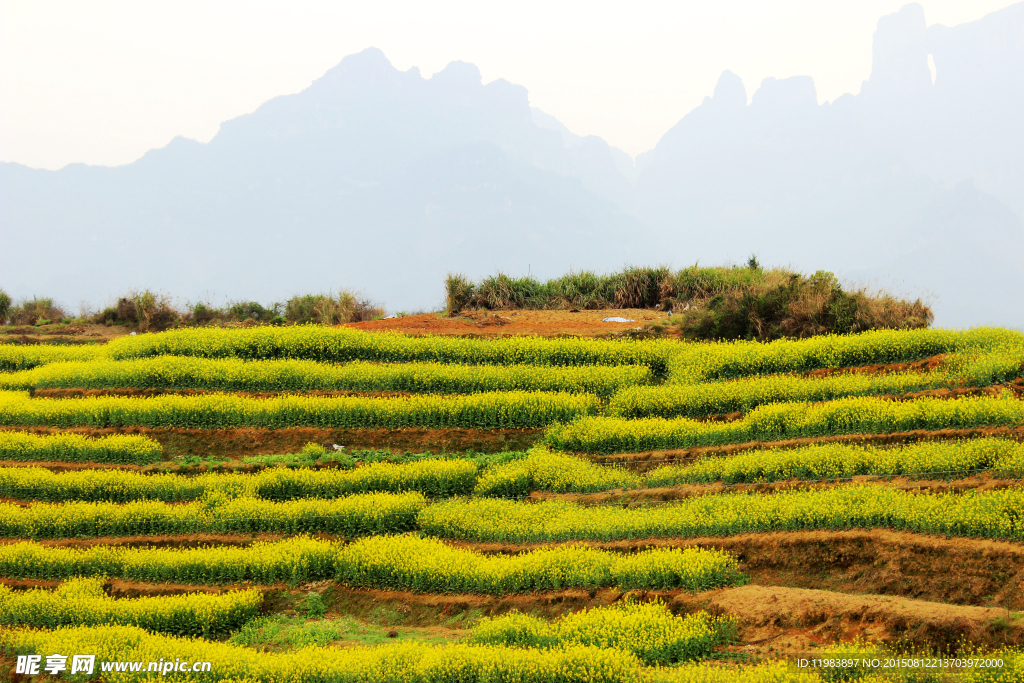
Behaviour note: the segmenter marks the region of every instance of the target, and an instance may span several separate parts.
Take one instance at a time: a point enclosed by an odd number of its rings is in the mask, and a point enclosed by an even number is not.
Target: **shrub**
[[[332,294],[310,294],[292,297],[285,305],[284,318],[289,322],[300,324],[314,323],[324,325],[333,325],[377,319],[385,314],[383,308],[366,298],[345,290],[340,290],[336,296]]]
[[[456,315],[465,308],[469,306],[473,299],[475,292],[474,284],[461,274],[451,274],[450,272],[446,278],[446,313],[450,316]]]
[[[7,320],[9,312],[10,312],[11,300],[8,294],[4,290],[0,289],[0,324],[5,324]]]
[[[46,324],[54,320],[59,320],[67,317],[66,312],[50,298],[42,298],[35,297],[27,299],[18,305],[9,309],[8,315],[13,325],[27,325]]]

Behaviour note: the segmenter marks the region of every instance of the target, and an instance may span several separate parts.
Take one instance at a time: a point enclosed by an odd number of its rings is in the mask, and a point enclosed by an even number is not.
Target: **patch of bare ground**
[[[996,606],[1018,610],[1024,609],[1024,544],[985,539],[949,538],[881,529],[752,533],[726,537],[698,537],[683,539],[640,539],[606,542],[582,541],[577,543],[620,552],[635,552],[648,548],[714,547],[739,558],[741,571],[755,584],[785,586],[860,594],[889,595],[954,604]],[[487,553],[516,554],[557,544],[527,544],[450,542],[456,546]]]
[[[882,375],[909,372],[929,372],[941,369],[947,358],[947,354],[940,354],[915,361],[889,364],[876,364],[861,366],[851,366],[839,368],[822,368],[809,371],[791,373],[796,376],[806,378],[822,378],[836,375],[851,374]]]
[[[349,449],[390,449],[395,451],[432,452],[457,452],[461,451],[494,452],[505,450],[524,450],[537,441],[544,432],[540,429],[480,429],[462,428],[430,429],[426,428],[378,429],[323,429],[307,427],[297,427],[273,429],[242,428],[205,430],[201,429],[132,427],[106,428],[80,427],[65,429],[41,426],[7,426],[3,429],[14,429],[37,434],[72,433],[95,437],[117,434],[139,434],[148,436],[161,443],[168,458],[180,455],[237,458],[252,455],[296,453],[307,443],[336,443]]]
[[[584,505],[609,504],[620,504],[624,506],[636,506],[647,503],[680,500],[692,497],[726,493],[771,493],[788,490],[805,490],[831,488],[842,485],[863,484],[923,493],[962,493],[970,490],[986,491],[1020,487],[1024,484],[1021,479],[1002,479],[987,473],[981,473],[975,476],[950,480],[916,479],[901,476],[888,478],[877,475],[859,475],[848,479],[810,482],[796,479],[766,483],[750,483],[726,485],[720,482],[705,484],[683,484],[671,487],[644,488],[625,490],[620,489],[588,494],[535,491],[527,499],[532,501],[553,500],[573,502]]]
[[[701,609],[714,614],[737,615],[740,619],[741,646],[730,648],[764,656],[805,656],[816,651],[824,653],[829,645],[861,638],[880,643],[908,646],[930,650],[954,651],[962,641],[987,648],[1021,644],[1024,640],[1024,618],[1014,616],[1001,608],[955,605],[889,596],[867,595],[848,595],[829,591],[757,585],[748,585],[691,595],[683,593],[675,595],[669,604],[672,609],[679,612]]]
[[[667,317],[666,312],[643,309],[602,309],[598,310],[531,310],[491,311],[487,310],[465,311],[457,316],[449,317],[439,313],[432,313],[348,324],[343,325],[369,332],[396,332],[412,335],[433,335],[475,337],[491,337],[525,335],[552,337],[566,336],[599,337],[616,336],[639,328],[646,324]],[[632,321],[627,323],[603,322],[607,317],[619,317]]]
[[[122,336],[129,332],[126,328],[119,326],[110,326],[89,323],[81,325],[67,325],[59,324],[39,326],[11,326],[0,328],[0,335],[6,337],[3,341],[21,344],[60,343],[104,343],[114,338]]]
[[[959,429],[918,430],[888,434],[852,434],[794,438],[774,441],[751,441],[740,444],[659,450],[603,455],[576,453],[595,462],[619,464],[633,471],[644,472],[668,464],[681,464],[709,456],[729,456],[754,449],[791,449],[820,444],[838,443],[847,444],[881,446],[908,444],[923,441],[941,441],[987,437],[1000,437],[1024,441],[1024,426],[1010,427],[983,427]]]

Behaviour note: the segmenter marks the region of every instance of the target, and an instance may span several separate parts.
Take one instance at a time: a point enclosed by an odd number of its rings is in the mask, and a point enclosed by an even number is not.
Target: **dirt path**
[[[881,529],[864,530],[751,533],[727,537],[698,537],[686,539],[640,539],[606,542],[579,542],[588,546],[622,552],[633,552],[649,548],[714,547],[738,557],[741,571],[755,584],[818,589],[848,593],[890,595],[952,604],[1008,607],[1014,610],[1024,610],[1024,544],[984,539],[949,538]],[[453,545],[487,553],[518,553],[559,544],[521,544],[449,542]]]

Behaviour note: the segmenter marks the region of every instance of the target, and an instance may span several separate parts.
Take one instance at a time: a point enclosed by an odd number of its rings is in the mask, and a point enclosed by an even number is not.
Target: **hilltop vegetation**
[[[656,308],[674,313],[668,320],[655,326],[655,331],[672,330],[687,339],[752,339],[760,341],[835,333],[841,334],[878,329],[915,329],[928,327],[934,318],[931,309],[919,300],[903,300],[886,293],[870,293],[864,288],[844,290],[833,273],[819,271],[809,276],[783,268],[763,269],[753,256],[745,266],[719,267],[693,266],[673,272],[669,267],[628,267],[619,272],[601,275],[585,271],[542,282],[530,277],[514,278],[502,273],[476,283],[453,273],[446,279],[446,303],[449,316],[465,310]]]

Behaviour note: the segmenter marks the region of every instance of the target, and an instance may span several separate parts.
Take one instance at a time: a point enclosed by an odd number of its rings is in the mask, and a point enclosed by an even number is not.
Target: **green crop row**
[[[280,501],[309,498],[332,498],[360,493],[416,491],[432,498],[469,494],[477,483],[477,465],[474,461],[458,459],[428,459],[403,464],[373,463],[349,470],[339,469],[310,470],[306,469],[272,468],[255,473],[210,473],[194,476],[164,473],[150,475],[121,470],[84,470],[56,473],[44,468],[0,468],[0,497],[26,501],[32,500],[52,502],[89,501],[123,503],[147,500],[163,501],[168,503],[196,501],[215,494],[231,497],[249,497]]]
[[[427,503],[419,493],[377,493],[355,495],[333,499],[306,499],[284,502],[276,502],[250,498],[228,498],[222,495],[207,496],[202,502],[176,505],[153,501],[135,502],[121,505],[112,503],[76,502],[56,504],[38,503],[25,507],[0,502],[0,537],[33,538],[62,538],[200,533],[209,532],[238,533],[280,532],[287,533],[324,532],[348,536],[399,532],[415,528],[416,513]]]
[[[627,509],[610,505],[586,507],[566,502],[525,503],[493,499],[455,500],[427,506],[417,515],[421,530],[431,536],[483,542],[535,542],[589,540],[606,541],[663,537],[727,536],[742,533],[828,529],[883,528],[966,537],[1024,540],[1024,521],[1018,513],[1024,504],[1024,490],[1018,488],[960,494],[916,494],[881,486],[849,485],[836,488],[757,495],[747,494],[723,494],[687,499],[678,503]]]
[[[746,451],[731,457],[706,457],[694,463],[661,467],[644,476],[644,484],[654,487],[684,484],[722,482],[727,484],[782,481],[791,479],[812,480],[842,479],[860,475],[896,476],[903,475],[950,479],[957,476],[966,476],[981,470],[991,470],[999,476],[1018,478],[1024,476],[1024,444],[1007,439],[983,438],[964,441],[920,442],[903,446],[883,448],[842,444],[824,444],[795,449]]]
[[[259,681],[263,683],[600,683],[813,683],[861,680],[876,683],[945,680],[944,675],[956,676],[955,680],[970,683],[1019,680],[1024,660],[1019,650],[1007,649],[986,653],[970,647],[970,657],[1001,661],[1002,667],[935,668],[933,652],[909,656],[912,663],[906,667],[879,670],[858,665],[866,660],[901,661],[897,652],[855,645],[819,649],[817,657],[848,660],[830,670],[803,668],[778,660],[743,666],[692,664],[668,667],[644,667],[634,654],[624,650],[575,644],[551,648],[526,648],[459,643],[439,647],[410,641],[372,648],[337,648],[313,646],[294,652],[272,653],[226,643],[151,633],[134,626],[89,627],[83,626],[46,631],[23,628],[0,631],[0,651],[10,662],[25,656],[37,656],[38,674],[46,674],[47,657],[39,653],[65,653],[67,669],[57,675],[75,683],[94,680],[115,683],[123,681],[182,679],[230,683]],[[69,674],[72,654],[89,653],[95,656],[93,674]]]
[[[635,452],[659,449],[683,448],[852,433],[892,433],[915,430],[931,430],[994,426],[1014,426],[1024,424],[1024,401],[1016,400],[1009,391],[998,397],[969,397],[953,399],[928,398],[909,401],[895,401],[869,397],[846,398],[821,404],[797,403],[778,403],[758,407],[739,420],[728,422],[701,422],[686,418],[667,419],[657,418],[630,420],[614,417],[582,417],[573,422],[552,424],[546,431],[545,443],[555,450],[596,453]]]
[[[99,578],[73,578],[64,582],[55,590],[34,589],[26,591],[14,591],[0,584],[0,624],[8,626],[27,626],[50,629],[65,626],[98,626],[131,625],[151,631],[183,636],[224,637],[258,615],[264,597],[259,590],[251,589],[216,595],[202,593],[114,600],[104,592],[104,580]]]
[[[595,394],[606,398],[625,387],[651,383],[652,375],[648,367],[639,365],[615,367],[604,366],[563,367],[518,365],[509,367],[453,365],[433,363],[381,364],[356,361],[341,365],[326,364],[308,360],[245,361],[235,358],[218,359],[172,356],[116,361],[107,359],[46,365],[29,370],[0,376],[0,390],[21,390],[39,388],[141,388],[196,389],[232,392],[384,391],[449,394],[467,394],[498,391],[558,391]]]
[[[125,464],[148,464],[159,461],[163,458],[161,444],[147,437],[132,435],[113,435],[97,438],[92,438],[70,433],[59,433],[47,435],[37,435],[24,432],[4,430],[0,432],[0,460],[23,461],[98,462]]]
[[[1000,328],[981,328],[968,331],[933,329],[909,330],[880,330],[848,335],[824,335],[798,340],[779,340],[768,343],[746,341],[686,344],[670,357],[669,380],[676,383],[691,384],[759,375],[807,371],[822,368],[833,368],[906,362],[946,353],[965,351],[983,352],[1020,350],[1024,345],[1024,334]]]
[[[480,496],[523,497],[537,490],[550,491],[558,493],[572,492],[587,493],[617,488],[639,486],[642,478],[621,468],[597,465],[587,460],[560,453],[554,453],[542,448],[535,448],[524,458],[490,468],[481,475],[473,493]]]
[[[473,644],[521,647],[558,647],[572,644],[624,650],[635,655],[648,665],[667,664],[704,659],[710,655],[714,646],[729,642],[736,632],[736,618],[714,618],[702,611],[682,616],[673,615],[662,602],[640,603],[628,599],[611,607],[587,609],[567,615],[553,622],[516,612],[493,618],[485,617],[476,623],[466,641]]]
[[[107,576],[154,583],[211,584],[230,585],[245,582],[259,584],[290,583],[335,579],[350,586],[438,593],[466,592],[495,595],[573,588],[589,589],[613,586],[624,590],[682,588],[693,591],[733,584],[741,579],[735,558],[719,551],[696,549],[655,549],[633,554],[622,554],[580,546],[566,546],[534,550],[514,555],[488,555],[444,544],[440,540],[407,536],[371,536],[344,545],[301,536],[278,542],[258,542],[249,547],[224,546],[194,549],[139,548],[96,546],[85,549],[44,546],[28,542],[0,545],[0,575],[18,579],[61,579],[77,576]]]
[[[746,411],[771,403],[797,401],[826,401],[849,397],[907,393],[950,386],[982,386],[1019,377],[1024,371],[1024,350],[1013,352],[999,352],[972,359],[963,359],[956,370],[921,373],[905,373],[878,375],[847,374],[817,379],[778,375],[690,385],[638,386],[627,388],[615,395],[605,414],[630,419],[650,417],[700,417]]]
[[[332,648],[312,646],[295,652],[269,653],[225,643],[156,634],[131,626],[75,627],[43,632],[24,628],[0,632],[0,652],[13,661],[18,655],[91,653],[96,656],[93,676],[66,676],[70,681],[100,680],[109,682],[180,679],[240,683],[453,683],[457,681],[488,683],[503,681],[522,683],[634,683],[650,676],[635,656],[623,651],[576,645],[554,649],[528,649],[464,645],[432,646],[412,642],[373,648]],[[114,673],[112,662],[138,662],[140,674],[124,665],[123,673]],[[178,673],[171,667],[185,665],[188,672],[199,662],[198,673]],[[43,673],[47,658],[43,656],[37,673]]]
[[[414,427],[522,428],[537,427],[597,412],[598,397],[582,394],[531,392],[496,392],[459,396],[416,396],[395,398],[282,396],[270,398],[252,398],[229,394],[209,394],[196,396],[166,395],[145,398],[107,396],[72,399],[31,399],[26,392],[0,392],[0,425],[27,425],[112,427],[129,426],[201,428],[206,429],[241,427],[277,428],[296,426],[332,428]]]
[[[385,333],[367,333],[353,329],[300,326],[279,328],[268,327],[244,329],[186,329],[116,339],[107,346],[110,356],[116,360],[163,355],[196,356],[211,358],[240,358],[250,360],[299,359],[336,363],[358,360],[381,362],[426,362],[480,365],[543,365],[566,366],[601,365],[645,365],[658,375],[665,371],[670,351],[678,346],[675,342],[655,341],[573,339],[548,339],[537,337],[512,337],[489,340],[436,336],[408,336]]]
[[[106,349],[98,346],[74,345],[22,345],[0,344],[0,372],[12,372],[21,371],[52,363],[79,361],[88,361],[102,356],[106,353]]]

